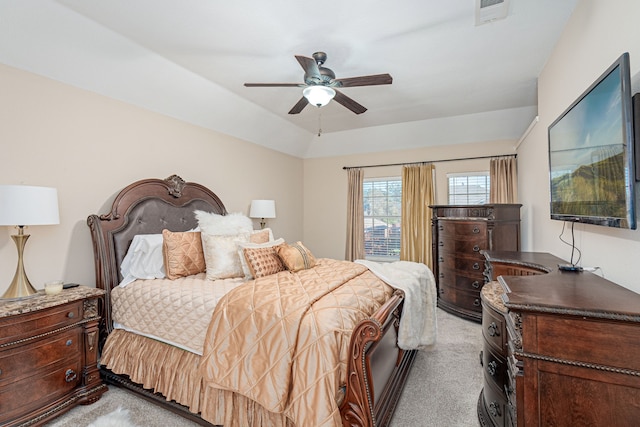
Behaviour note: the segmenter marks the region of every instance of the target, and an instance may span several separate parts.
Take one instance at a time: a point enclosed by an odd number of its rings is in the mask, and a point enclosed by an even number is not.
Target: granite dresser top
[[[96,297],[104,295],[105,291],[101,289],[86,287],[88,286],[79,286],[74,288],[64,289],[58,294],[54,295],[49,295],[45,294],[44,290],[40,290],[32,296],[19,299],[0,299],[0,318],[23,314],[38,310],[87,298]]]
[[[481,295],[482,299],[488,303],[492,307],[498,311],[502,313],[507,313],[508,311],[501,296],[506,292],[502,286],[499,282],[495,281],[491,281],[484,285],[481,291]]]

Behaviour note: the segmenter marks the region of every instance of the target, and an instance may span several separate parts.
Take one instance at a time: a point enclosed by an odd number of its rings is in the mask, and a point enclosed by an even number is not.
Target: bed
[[[196,229],[198,223],[194,215],[195,210],[228,216],[224,203],[210,190],[197,183],[186,182],[176,174],[166,179],[146,179],[135,182],[123,189],[115,198],[109,212],[101,215],[90,215],[87,220],[91,233],[95,257],[96,287],[106,290],[104,315],[101,326],[101,373],[108,384],[123,387],[202,425],[300,426],[305,425],[383,426],[389,424],[416,355],[416,349],[401,349],[398,345],[398,334],[406,293],[371,278],[366,266],[334,260],[318,260],[317,265],[295,274],[278,273],[274,291],[264,291],[267,278],[261,277],[239,283],[228,281],[230,292],[224,296],[225,310],[216,309],[207,328],[207,337],[200,353],[181,343],[180,314],[171,319],[175,330],[173,340],[161,341],[152,334],[140,334],[114,325],[114,315],[118,317],[118,301],[123,299],[119,285],[123,280],[120,267],[135,236],[161,234],[165,229],[178,233]],[[324,282],[329,282],[341,275],[349,276],[345,281],[376,283],[376,298],[367,315],[358,317],[346,332],[324,334],[346,336],[344,354],[331,383],[335,388],[330,399],[313,393],[304,395],[311,387],[307,384],[299,385],[306,390],[296,397],[296,405],[289,403],[287,396],[270,397],[294,388],[309,367],[325,357],[306,353],[302,356],[286,350],[278,353],[278,357],[308,364],[295,368],[294,361],[269,367],[270,382],[257,386],[251,381],[260,382],[262,378],[239,377],[243,371],[256,372],[262,367],[253,364],[252,352],[258,345],[244,349],[248,355],[240,365],[232,354],[242,337],[253,333],[254,324],[231,325],[226,313],[233,303],[230,295],[252,292],[253,298],[264,298],[264,293],[295,289],[287,280],[298,283],[304,275],[316,277],[333,272]],[[331,408],[336,407],[338,412],[319,421],[312,421],[303,407],[318,399],[332,400],[321,405]],[[278,305],[289,307],[300,295],[285,296],[286,302],[277,302],[267,310],[277,310]],[[329,309],[316,309],[315,305],[298,310],[308,316],[310,311],[319,316]],[[331,323],[330,317],[309,320],[315,328]],[[126,309],[135,316],[148,310],[131,305]],[[279,372],[292,377],[292,383],[280,384]],[[225,365],[225,384],[213,377],[219,374]],[[268,328],[273,329],[273,316],[263,316]],[[156,283],[151,280],[140,280],[126,286],[135,289],[141,282]],[[266,341],[267,354],[280,346]],[[188,309],[177,309],[181,313],[193,315],[194,310],[190,304]],[[177,300],[181,298],[155,296],[157,300]],[[286,330],[284,334],[300,334],[295,330]],[[245,383],[242,390],[230,385]],[[197,280],[194,275],[179,280]],[[296,321],[304,325],[306,316]],[[342,379],[336,386],[334,379],[338,377]],[[177,279],[172,285],[182,287]],[[169,289],[169,285],[152,289]],[[335,297],[337,287],[329,293]],[[296,337],[295,345],[304,340]],[[242,285],[242,293],[235,290]],[[244,304],[236,298],[235,304]]]

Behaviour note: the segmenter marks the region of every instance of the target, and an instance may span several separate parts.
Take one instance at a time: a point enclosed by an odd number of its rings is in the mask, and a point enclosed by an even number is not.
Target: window
[[[400,177],[387,178],[365,179],[363,185],[365,252],[365,258],[370,260],[387,261],[399,260],[400,250],[401,207],[402,189],[402,181]]]
[[[448,204],[457,205],[461,205],[482,204],[489,203],[490,185],[490,181],[489,172],[476,172],[472,173],[455,173],[447,174],[448,182]]]

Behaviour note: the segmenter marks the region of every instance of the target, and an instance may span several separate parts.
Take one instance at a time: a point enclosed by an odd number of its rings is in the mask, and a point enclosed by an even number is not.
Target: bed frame
[[[165,228],[175,231],[186,231],[198,225],[192,211],[198,209],[221,214],[227,213],[223,204],[214,193],[202,185],[185,181],[175,174],[166,179],[147,179],[134,182],[122,190],[116,197],[109,212],[102,215],[90,215],[87,220],[91,233],[95,257],[96,287],[106,290],[104,315],[101,326],[100,349],[113,329],[110,300],[110,292],[121,280],[120,265],[135,234],[158,234]],[[372,317],[359,323],[352,334],[345,395],[340,409],[344,426],[387,426],[390,421],[416,355],[416,351],[403,351],[397,347],[397,331],[404,298],[402,292],[397,291]],[[169,402],[162,395],[146,389],[102,367],[101,373],[107,383],[123,387],[157,404],[206,426],[210,424],[180,404]]]

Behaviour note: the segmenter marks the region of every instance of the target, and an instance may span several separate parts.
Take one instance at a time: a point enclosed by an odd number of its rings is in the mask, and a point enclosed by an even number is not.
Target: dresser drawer
[[[15,382],[9,387],[0,386],[0,425],[21,414],[33,411],[44,406],[47,402],[52,402],[73,390],[80,382],[82,375],[80,355],[74,359],[61,362],[23,381]]]
[[[439,288],[439,297],[443,300],[451,304],[453,304],[463,309],[479,312],[481,311],[481,305],[479,292],[468,292],[455,289],[441,284]]]
[[[485,340],[495,349],[503,354],[506,354],[506,334],[507,336],[504,317],[485,305],[483,306],[482,329]]]
[[[441,269],[439,275],[439,284],[453,288],[471,292],[479,292],[482,288],[484,284],[484,278],[479,275],[461,275],[457,271],[450,269]]]
[[[440,220],[438,227],[438,231],[439,235],[449,236],[447,237],[456,236],[467,236],[465,237],[480,236],[485,237],[487,233],[487,225],[485,221],[471,221],[449,220]]]
[[[0,329],[2,332],[0,339],[0,344],[4,344],[40,334],[72,324],[81,320],[83,303],[82,301],[76,301],[71,303],[57,306],[24,314],[0,319]]]
[[[508,380],[507,371],[507,364],[505,358],[495,353],[485,342],[485,346],[483,350],[483,363],[482,363],[485,379],[485,384],[488,382],[492,382],[495,387],[500,390],[504,390],[506,384]]]
[[[438,254],[447,254],[452,253],[457,254],[461,254],[469,256],[476,255],[480,260],[484,261],[484,257],[480,253],[480,251],[487,249],[486,244],[486,239],[482,236],[470,236],[463,238],[446,238],[446,236],[440,236],[438,243]]]
[[[484,400],[484,404],[488,414],[492,421],[494,426],[499,427],[504,427],[508,416],[506,412],[508,409],[506,400],[503,394],[490,382],[485,382],[485,385],[483,389]]]
[[[82,329],[79,325],[78,327],[55,334],[45,339],[36,340],[26,345],[19,346],[0,353],[0,387],[6,383],[32,375],[39,369],[53,365],[63,360],[78,358],[82,351]],[[29,360],[29,364],[24,362]]]

